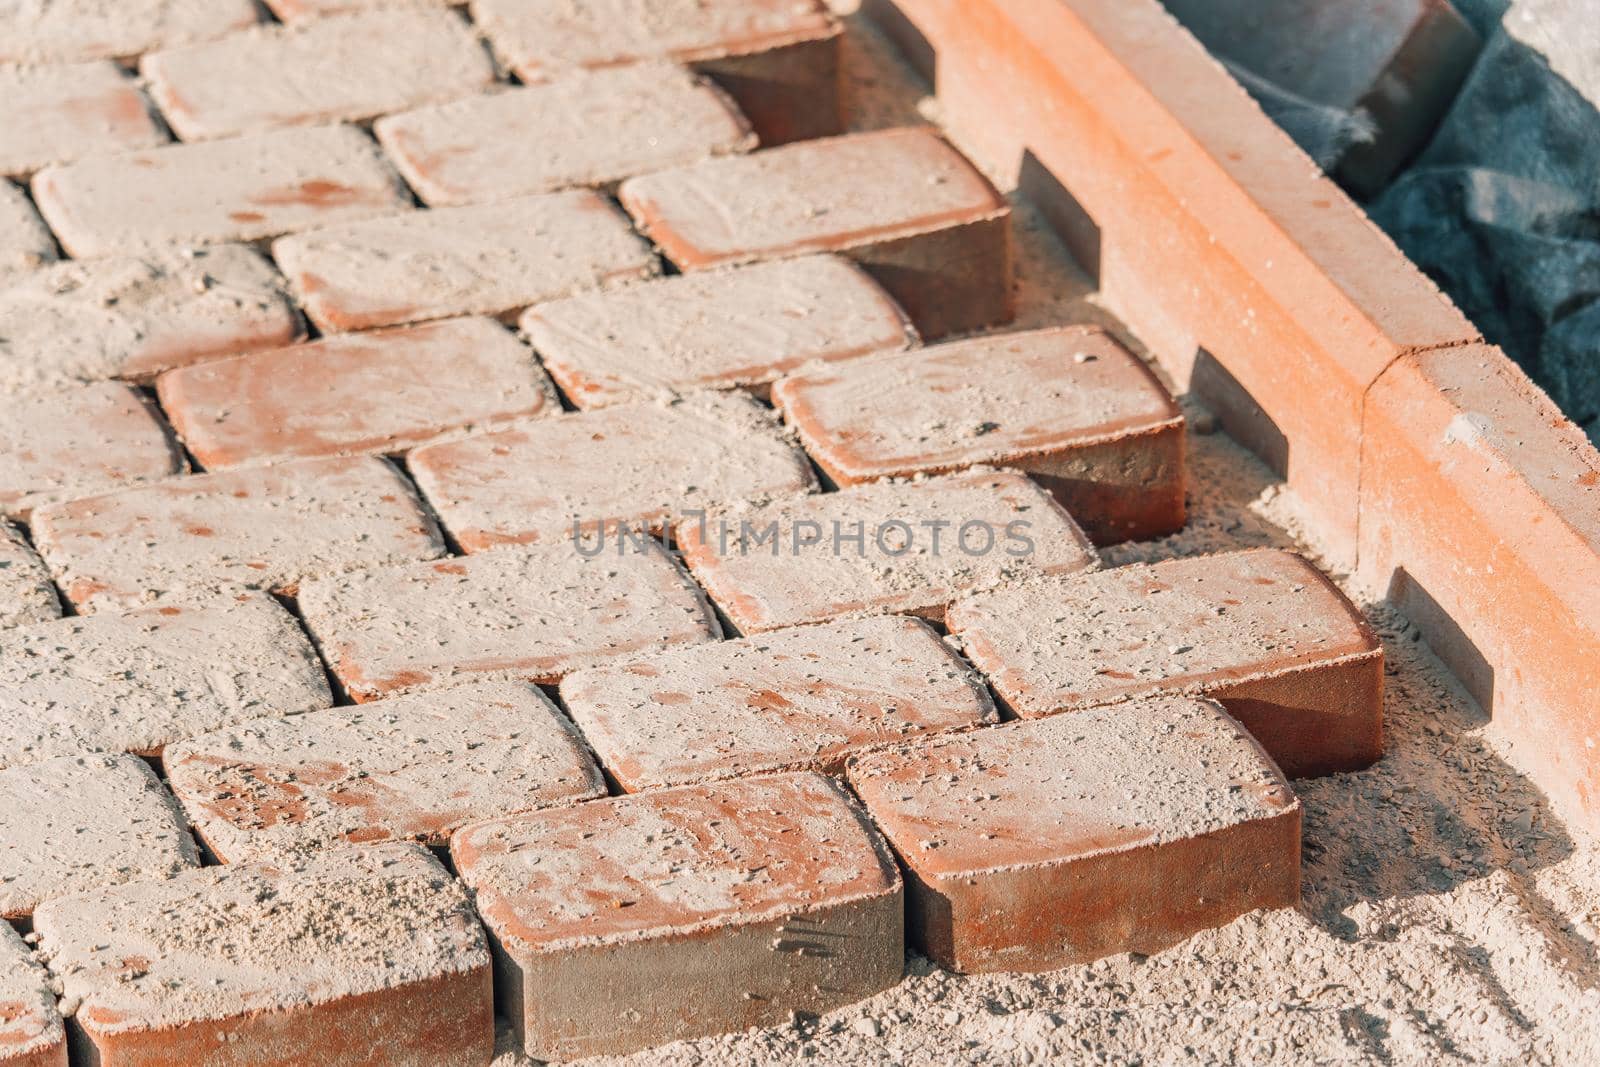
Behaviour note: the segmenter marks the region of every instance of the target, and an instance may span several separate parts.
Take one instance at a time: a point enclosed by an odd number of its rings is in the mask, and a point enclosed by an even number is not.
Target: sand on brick
[[[0,177],[0,285],[6,284],[11,277],[34,271],[58,258],[56,247],[49,230],[22,190]]]
[[[17,528],[0,518],[0,628],[53,620],[60,617],[62,611],[58,595],[50,579],[48,569]]]
[[[46,165],[66,162],[92,154],[133,150],[161,144],[169,139],[153,117],[142,93],[112,62],[98,61],[68,65],[0,67],[0,109],[6,116],[7,130],[0,148],[0,175],[22,177]]]
[[[9,1067],[67,1067],[68,1059],[65,1031],[48,975],[16,932],[7,923],[0,923],[0,1062]]]
[[[43,3],[15,3],[0,11],[0,63],[21,62],[29,63],[128,58],[152,49],[214,38],[256,23],[258,14],[252,0],[53,0]]]

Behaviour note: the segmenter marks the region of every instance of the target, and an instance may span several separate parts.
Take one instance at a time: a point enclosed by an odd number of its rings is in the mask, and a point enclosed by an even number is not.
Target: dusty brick
[[[444,206],[503,200],[578,186],[605,186],[634,175],[751,149],[757,143],[744,118],[721,92],[680,67],[659,63],[646,63],[567,75],[549,83],[472,97],[384,118],[375,123],[375,133],[408,183],[428,205]]]
[[[397,212],[411,207],[398,178],[382,159],[375,144],[361,131],[346,125],[274,131],[212,143],[175,145],[44,168],[33,177],[32,187],[38,206],[68,253],[79,258],[158,251],[169,245],[258,240],[290,232]]]
[[[1096,566],[1096,556],[1085,535],[1041,488],[1015,472],[971,472],[922,482],[884,482],[712,516],[704,524],[688,519],[676,526],[676,538],[693,573],[735,625],[747,633],[826,620],[853,613],[910,613],[936,618],[962,592],[1022,574],[1069,572]],[[849,539],[863,532],[863,544]],[[764,536],[775,525],[775,537]]]
[[[996,722],[996,710],[980,678],[960,661],[925,622],[902,617],[883,617],[778,631],[755,638],[701,645],[579,671],[561,681],[562,701],[614,779],[628,792],[789,770],[837,771],[848,754],[925,733]]]
[[[0,114],[6,115],[6,125],[0,132],[0,175],[24,176],[46,165],[71,161],[92,154],[134,150],[164,143],[168,137],[151,115],[144,97],[134,83],[109,61],[35,67],[0,67]]]
[[[408,7],[441,7],[462,5],[463,0],[264,0],[267,7],[284,23],[294,25],[313,19],[350,12],[371,10],[377,8]]]
[[[575,730],[536,688],[522,683],[488,681],[349,708],[341,707],[311,714],[256,720],[182,742],[167,749],[163,761],[173,789],[208,848],[223,862],[260,859],[275,854],[353,843],[408,839],[442,847],[453,830],[472,822],[605,795],[605,782]]]
[[[1183,527],[1185,508],[1184,422],[1179,408],[1152,372],[1115,339],[1097,328],[1069,327],[989,336],[912,353],[885,355],[803,372],[776,383],[771,396],[814,459],[834,481],[843,486],[887,477],[948,472],[984,464],[1021,469],[1046,488],[1098,543],[1162,536]]]
[[[452,856],[490,930],[502,1006],[529,1055],[548,1060],[625,1053],[674,1040],[785,1022],[792,1012],[822,1012],[874,994],[897,982],[903,970],[903,885],[887,850],[839,785],[815,774],[796,774],[672,790],[602,801],[469,826],[452,838]]]
[[[1123,952],[1153,953],[1253,909],[1295,906],[1299,896],[1301,810],[1299,802],[1264,752],[1214,703],[1178,698],[1003,726],[854,757],[847,766],[849,781],[904,863],[908,877],[908,931],[924,952],[960,972],[1049,970]]]
[[[356,330],[464,314],[500,314],[599,285],[651,276],[658,269],[654,255],[607,200],[592,191],[576,190],[487,205],[439,209],[326,229],[279,240],[273,246],[274,255],[313,321],[325,331]]]
[[[49,231],[22,190],[0,177],[0,284],[7,282],[10,277],[34,271],[58,258],[56,246]]]
[[[162,406],[189,450],[208,470],[294,458],[372,452],[394,453],[474,427],[561,411],[552,386],[527,348],[491,320],[462,318],[391,330],[336,336],[282,349],[167,372],[156,383]]]
[[[660,546],[650,541],[642,551],[584,557],[571,544],[500,550],[464,558],[403,567],[378,568],[305,583],[298,600],[310,631],[345,689],[358,701],[485,676],[553,684],[569,672],[622,656],[634,656],[659,648],[714,639],[719,634],[714,615],[698,589]]]
[[[946,624],[962,641],[968,657],[991,678],[999,695],[1019,716],[1036,717],[1157,695],[1204,695],[1223,703],[1290,775],[1304,776],[1365,767],[1382,755],[1382,647],[1359,613],[1331,582],[1300,556],[1276,550],[1256,550],[1119,568],[1090,575],[1030,581],[977,594],[950,607]]]
[[[472,14],[506,64],[527,84],[545,81],[575,69],[616,67],[642,60],[665,59],[688,64],[717,78],[751,119],[764,145],[837,134],[844,124],[840,94],[840,28],[818,0],[607,0],[570,4],[530,4],[515,0],[474,0]]]
[[[416,450],[410,457],[410,470],[446,528],[466,552],[500,545],[559,540],[581,528],[584,532],[648,526],[657,533],[687,510],[802,493],[815,489],[815,480],[803,455],[781,436],[776,419],[750,398],[724,394],[698,394],[668,403],[642,403],[550,419]]]
[[[190,141],[232,136],[274,126],[365,120],[394,111],[445,100],[481,90],[494,81],[494,70],[487,52],[459,16],[446,10],[397,8],[318,19],[298,27],[259,26],[217,41],[145,55],[140,68],[156,101],[178,137]]]
[[[271,467],[209,474],[80,499],[41,509],[32,514],[35,542],[68,598],[82,612],[133,607],[154,601],[190,600],[232,590],[261,589],[290,592],[302,578],[346,568],[436,557],[444,551],[440,536],[404,478],[385,460],[364,457],[303,460]]]
[[[483,933],[460,886],[419,846],[389,844],[339,849],[274,864],[240,864],[194,871],[166,881],[139,882],[53,901],[34,915],[46,963],[78,1006],[75,1021],[99,1062],[107,1067],[154,1067],[159,1064],[225,1064],[250,1067],[287,1063],[384,1063],[411,1067],[486,1064],[493,1054],[492,968]]]
[[[6,418],[0,422],[0,514],[25,518],[36,508],[63,500],[178,474],[186,470],[186,461],[150,403],[134,389],[117,382],[96,382],[30,393],[6,401]]]
[[[18,530],[8,522],[0,518],[0,628],[53,620],[61,616],[61,607],[47,568]]]
[[[25,919],[44,900],[129,881],[168,877],[199,865],[199,856],[176,803],[142,758],[127,755],[70,755],[0,771],[0,919]]]
[[[932,337],[1008,322],[1013,314],[1010,212],[1007,202],[977,170],[931,128],[916,127],[860,133],[704,162],[625,181],[619,197],[642,230],[684,271],[815,252],[843,251],[862,264],[897,300],[925,336]]]
[[[165,606],[126,614],[75,618],[19,628],[8,633],[0,652],[0,767],[21,765],[54,756],[98,749],[156,755],[169,743],[267,714],[286,715],[328,707],[332,701],[323,667],[292,616],[260,594],[190,606]]]
[[[0,923],[0,1065],[7,1067],[68,1067],[68,1055],[65,1029],[57,1007],[56,996],[49,986],[48,975],[16,932],[7,923]]]
[[[220,356],[287,344],[300,336],[300,321],[276,271],[256,253],[242,247],[225,245],[202,249],[170,249],[141,256],[62,262],[0,286],[0,391],[71,380],[115,378],[147,379],[162,370]]]
[[[761,395],[779,375],[810,362],[846,359],[878,351],[905,349],[916,341],[915,333],[891,298],[858,267],[846,258],[822,255],[670,277],[613,292],[584,294],[531,307],[519,323],[566,394],[581,408],[592,408],[700,388],[749,387]]]
[[[35,63],[98,59],[128,58],[153,49],[218,37],[257,22],[257,11],[251,0],[95,0],[53,0],[47,3],[8,4],[0,13],[0,63]]]

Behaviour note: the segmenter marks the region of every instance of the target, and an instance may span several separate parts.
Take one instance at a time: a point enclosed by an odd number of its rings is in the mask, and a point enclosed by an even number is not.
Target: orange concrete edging
[[[1483,705],[1515,761],[1569,818],[1600,827],[1600,609],[1588,593],[1600,579],[1600,457],[1577,430],[1319,170],[1156,0],[867,0],[866,7],[935,85],[945,120],[986,165],[1018,180],[1098,281],[1104,302],[1147,343],[1172,379],[1216,410],[1225,428],[1283,473],[1335,567],[1352,568],[1372,593],[1391,596]]]

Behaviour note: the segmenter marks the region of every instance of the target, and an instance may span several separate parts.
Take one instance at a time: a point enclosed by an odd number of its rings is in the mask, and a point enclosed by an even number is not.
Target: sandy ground
[[[1249,915],[1153,957],[1125,955],[1048,974],[969,977],[950,974],[913,955],[900,986],[851,1008],[784,1027],[666,1046],[616,1063],[726,1065],[803,1060],[824,1064],[1037,1063],[1600,1063],[1600,843],[1562,825],[1534,786],[1498,756],[1485,718],[1402,616],[1334,574],[1379,629],[1388,659],[1387,756],[1370,770],[1295,783],[1304,805],[1303,901],[1299,909]],[[1109,565],[1267,545],[1318,553],[1296,518],[1295,500],[1268,469],[1220,433],[1208,433],[1209,414],[1185,401],[1191,420],[1191,522],[1178,536],[1105,551]],[[1089,284],[1036,213],[1019,201],[1017,218],[1022,328],[1076,322],[1116,323],[1095,304]],[[858,126],[866,128],[937,119],[924,88],[870,26],[851,16],[850,68]],[[528,1062],[507,1052],[496,1067]]]

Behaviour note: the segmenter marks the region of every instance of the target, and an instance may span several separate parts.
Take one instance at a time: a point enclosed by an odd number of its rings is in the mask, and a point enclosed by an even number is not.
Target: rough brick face
[[[135,880],[165,878],[199,865],[199,857],[176,803],[144,761],[129,755],[86,755],[62,757],[0,771],[0,918],[14,920],[28,916],[44,900]]]
[[[466,317],[392,330],[336,336],[288,348],[202,364],[164,374],[156,384],[162,405],[189,451],[209,470],[294,458],[372,452],[394,453],[470,428],[561,411],[553,389],[528,349],[494,321]]]
[[[299,850],[404,838],[442,847],[452,831],[466,823],[606,795],[605,783],[574,729],[536,688],[522,683],[488,681],[363,705],[289,717],[256,720],[170,746],[162,759],[173,788],[202,839],[221,861],[236,862]]]
[[[18,530],[8,522],[0,519],[0,628],[52,620],[61,616],[61,606],[46,567]]]
[[[515,0],[477,0],[471,5],[474,17],[506,64],[526,83],[543,82],[575,69],[616,67],[647,59],[666,59],[689,64],[718,78],[752,119],[764,145],[839,133],[842,120],[839,81],[839,28],[818,0],[590,0],[575,4],[530,4]]]
[[[62,262],[0,286],[0,388],[15,389],[66,381],[112,378],[146,379],[163,370],[207,359],[287,344],[299,337],[300,322],[277,273],[260,255],[239,246],[226,245],[201,249],[170,249],[141,256]]]
[[[1084,534],[1047,494],[1022,475],[1011,472],[976,472],[919,482],[874,483],[831,494],[796,499],[712,517],[703,523],[687,519],[676,528],[676,538],[692,571],[737,627],[746,633],[826,620],[858,612],[914,613],[934,617],[965,590],[987,586],[1006,576],[1070,572],[1096,566],[1096,557]]]
[[[0,1063],[7,1067],[68,1067],[68,1056],[65,1030],[57,1006],[57,998],[50,988],[48,976],[19,936],[8,924],[0,923]]]
[[[1203,694],[1222,702],[1292,776],[1362,768],[1382,755],[1382,648],[1357,611],[1323,575],[1299,556],[1271,549],[1123,567],[1092,575],[1029,581],[977,594],[952,606],[946,620],[975,664],[991,678],[1000,696],[1022,717],[1035,717],[1154,695]]]
[[[164,143],[168,137],[151,115],[142,92],[109,61],[55,66],[0,68],[0,112],[6,116],[6,131],[0,138],[0,175],[24,176],[48,164],[67,162],[90,154],[134,150]]]
[[[771,395],[810,453],[834,481],[844,486],[885,477],[940,473],[982,464],[1021,469],[1050,491],[1097,543],[1160,536],[1180,528],[1184,520],[1184,424],[1179,408],[1153,374],[1129,351],[1100,329],[1071,327],[989,336],[911,353],[887,355],[799,373],[776,384]]]
[[[980,679],[949,650],[926,622],[894,616],[777,631],[756,638],[708,644],[575,672],[561,682],[562,701],[614,779],[628,792],[785,770],[836,770],[850,753],[930,732],[976,726],[997,720],[993,703]]]
[[[7,416],[0,424],[0,513],[25,519],[33,509],[51,503],[181,473],[186,467],[183,456],[150,404],[133,389],[120,383],[102,382],[26,394],[6,401]]]
[[[435,557],[444,551],[437,531],[402,475],[388,462],[374,458],[300,460],[273,467],[208,474],[73,501],[35,511],[32,524],[37,545],[69,599],[84,612],[164,600],[190,600],[240,588],[291,591],[302,578],[345,568]]]
[[[45,168],[34,176],[32,187],[41,211],[70,255],[81,258],[162,250],[168,244],[255,240],[294,231],[397,212],[410,207],[400,183],[366,135],[351,126],[332,126],[275,131],[212,143],[176,145]]]
[[[450,11],[402,8],[344,15],[310,22],[301,27],[262,26],[213,42],[145,55],[140,67],[154,97],[177,135],[189,141],[238,135],[274,126],[365,120],[381,114],[477,92],[495,80],[490,57],[459,16]]]
[[[659,545],[649,541],[642,551],[615,551],[587,559],[571,544],[500,550],[471,557],[403,567],[379,568],[306,583],[298,600],[307,625],[339,680],[355,700],[364,701],[409,689],[433,688],[476,677],[510,678],[552,684],[571,671],[622,656],[634,656],[659,648],[714,639],[718,633],[714,615],[699,591]]]
[[[804,493],[816,486],[804,456],[781,437],[776,420],[749,398],[704,393],[670,403],[642,403],[551,419],[417,450],[410,456],[410,469],[447,530],[469,552],[506,544],[556,541],[581,531],[615,530],[616,525],[659,530],[689,509]]]
[[[405,844],[347,848],[274,864],[232,865],[102,890],[44,906],[34,915],[47,963],[77,1007],[76,1024],[105,1067],[154,1067],[158,1064],[198,1063],[260,1067],[282,1063],[383,1063],[414,1067],[477,1067],[494,1054],[490,959],[481,929],[462,890],[422,848]]]
[[[622,184],[619,197],[642,230],[684,271],[815,252],[841,251],[862,263],[904,308],[925,337],[995,325],[1013,317],[1009,206],[982,175],[931,128],[904,128],[853,134],[711,161],[632,179]]]
[[[637,174],[747,150],[756,145],[747,123],[722,93],[682,68],[660,63],[647,63],[567,75],[549,83],[473,97],[383,118],[375,126],[376,135],[412,188],[429,205],[444,206],[504,200],[577,186],[603,186]]]
[[[1299,897],[1300,804],[1268,757],[1211,702],[1179,699],[1108,708],[937,739],[851,759],[849,781],[900,856],[908,872],[908,928],[913,938],[933,959],[960,972],[1051,970],[1121,952],[1155,953],[1207,927],[1221,926],[1253,908],[1294,906]]]
[[[656,272],[656,259],[610,202],[590,191],[570,191],[488,205],[440,209],[327,229],[276,241],[272,252],[312,318],[324,331],[357,330],[464,314],[499,314],[603,284],[646,277]]]
[[[843,360],[873,352],[902,349],[915,342],[915,334],[894,301],[858,267],[843,257],[820,255],[666,278],[613,292],[584,294],[531,307],[521,318],[521,326],[566,394],[583,409],[702,388],[748,387],[761,394],[780,374],[813,361]]]
[[[66,619],[11,630],[0,647],[0,767],[21,765],[54,756],[97,749],[155,755],[171,742],[267,714],[286,715],[328,707],[331,702],[325,671],[293,617],[268,598],[260,594],[190,606],[166,606],[125,614]]]
[[[456,5],[460,0],[265,0],[266,5],[282,22],[293,25],[330,15],[381,8],[404,7],[443,7]]]
[[[871,995],[898,981],[903,969],[903,908],[901,879],[881,843],[840,787],[817,775],[800,774],[680,789],[602,801],[466,827],[453,837],[451,853],[491,932],[501,1000],[528,1054],[543,1060],[626,1053],[669,1041],[784,1022],[792,1012],[821,1012]]]
[[[13,276],[34,271],[57,258],[56,246],[49,231],[22,190],[0,178],[0,284],[5,284]]]
[[[255,23],[258,14],[251,0],[119,0],[114,4],[98,0],[53,0],[47,3],[9,4],[0,14],[0,63],[19,62],[31,63],[132,57],[152,49],[214,38]]]

